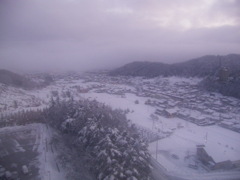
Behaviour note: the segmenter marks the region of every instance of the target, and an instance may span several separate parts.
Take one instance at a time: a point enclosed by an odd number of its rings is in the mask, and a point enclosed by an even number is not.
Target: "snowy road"
[[[40,136],[39,142],[40,141],[38,149],[39,155],[40,153],[39,160],[41,165],[40,168],[40,175],[42,178],[43,179],[56,180],[54,179],[62,180],[66,180],[64,171],[61,171],[57,161],[56,162],[57,157],[55,152],[54,154],[54,149],[53,149],[51,144],[50,144],[52,136],[52,131],[49,126],[43,125],[42,125],[39,130]]]

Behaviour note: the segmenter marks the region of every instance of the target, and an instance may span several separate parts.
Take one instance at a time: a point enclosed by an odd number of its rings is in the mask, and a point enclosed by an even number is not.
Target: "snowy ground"
[[[146,98],[142,97],[138,97],[132,94],[126,94],[126,98],[121,98],[121,96],[104,94],[90,93],[82,95],[86,98],[92,98],[109,105],[114,108],[128,109],[131,111],[126,115],[132,122],[139,125],[152,130],[160,129],[160,131],[167,131],[172,133],[170,136],[150,144],[149,149],[152,156],[154,158],[164,167],[167,173],[179,177],[186,178],[190,175],[196,177],[197,179],[206,178],[218,178],[218,173],[208,173],[204,168],[200,166],[196,169],[189,168],[189,165],[196,165],[196,145],[204,144],[208,152],[216,157],[218,161],[231,160],[233,161],[240,160],[240,134],[217,126],[209,126],[205,127],[196,125],[192,123],[176,118],[167,119],[169,118],[159,117],[159,121],[152,121],[151,116],[155,109],[144,104]],[[227,179],[231,177],[230,175],[233,174],[233,178],[240,178],[240,172],[235,172],[229,173],[229,172],[224,176],[222,172],[222,179]],[[135,99],[139,100],[139,104],[134,103]],[[158,150],[156,156],[156,148]],[[158,149],[157,147],[158,142]]]
[[[133,94],[125,94],[124,98],[119,95],[111,95],[103,93],[87,93],[82,95],[85,98],[95,99],[108,105],[114,108],[129,109],[130,113],[127,114],[127,118],[136,124],[155,131],[159,129],[162,132],[171,132],[170,136],[158,141],[158,148],[156,148],[157,142],[151,143],[149,147],[150,152],[155,159],[163,166],[167,173],[185,179],[189,179],[189,175],[193,176],[197,179],[240,179],[240,172],[208,172],[201,164],[197,164],[196,149],[196,145],[204,144],[208,153],[213,156],[215,161],[219,162],[227,160],[235,161],[240,160],[240,134],[236,132],[216,126],[198,126],[192,123],[176,118],[170,118],[159,117],[159,120],[154,121],[151,117],[156,108],[145,105],[144,102],[149,98],[139,97]],[[196,165],[197,169],[190,168],[191,165]],[[135,104],[135,100],[139,100],[139,104]],[[158,150],[156,154],[156,149]]]
[[[33,91],[29,91],[19,90],[12,88],[3,87],[0,96],[3,103],[0,106],[2,112],[15,111],[31,108],[35,105],[35,108],[40,108],[47,106],[47,102],[50,96],[52,91],[59,91],[60,95],[64,91],[70,90],[74,94],[74,98],[84,98],[95,99],[108,105],[115,109],[119,108],[124,110],[128,109],[127,117],[131,122],[156,133],[166,134],[165,138],[161,139],[150,144],[149,149],[152,157],[156,159],[166,174],[185,179],[199,179],[220,179],[224,180],[233,179],[240,179],[240,175],[239,171],[209,172],[200,164],[196,164],[196,145],[203,144],[206,146],[206,150],[215,157],[217,161],[228,160],[240,160],[240,134],[227,129],[222,128],[216,125],[212,126],[198,126],[192,123],[176,118],[167,118],[160,116],[152,118],[156,108],[145,104],[147,99],[155,99],[152,97],[140,97],[136,95],[136,89],[137,85],[141,86],[142,82],[159,83],[165,87],[166,91],[171,91],[172,86],[177,83],[187,83],[194,86],[200,79],[188,79],[172,77],[172,78],[161,78],[149,80],[143,80],[138,78],[129,80],[135,87],[128,85],[109,83],[103,79],[104,82],[86,82],[82,79],[78,80],[59,80],[55,84],[41,90]],[[49,142],[49,138],[51,134],[45,126],[37,130],[39,138],[38,140],[41,145],[37,148],[46,153],[40,154],[39,159],[41,163],[40,170],[45,176],[49,176],[48,171],[51,171],[51,176],[61,180],[62,176],[53,160],[54,156],[51,148],[55,147],[44,145],[45,141]],[[185,92],[183,88],[172,90],[180,94]],[[79,86],[82,89],[88,89],[84,94],[78,91]],[[18,108],[14,107],[14,99],[19,101]],[[189,165],[197,165],[196,169],[190,168]],[[48,160],[50,161],[45,167],[43,163]],[[232,102],[239,102],[239,100],[233,99]],[[122,90],[128,93],[121,94]],[[217,94],[216,97],[223,97]]]
[[[227,130],[217,126],[205,127],[200,127],[190,123],[187,126],[176,130],[170,137],[151,143],[149,149],[151,153],[157,160],[165,168],[168,173],[176,176],[185,178],[191,175],[198,179],[204,179],[203,176],[207,177],[215,174],[218,179],[217,172],[207,172],[202,166],[197,166],[198,169],[194,169],[187,167],[190,165],[196,165],[196,145],[204,144],[208,153],[220,161],[231,160],[239,160],[240,156],[240,145],[239,141],[240,137],[240,134]],[[222,179],[227,179],[231,179],[231,173],[228,172],[227,178],[222,171]],[[240,171],[232,173],[233,179],[240,176]]]
[[[105,103],[105,104],[110,106],[115,109],[121,109],[126,110],[124,109],[128,109],[131,111],[127,114],[127,118],[131,120],[134,123],[142,126],[148,128],[152,128],[152,122],[150,118],[150,115],[154,113],[155,109],[152,107],[144,105],[144,102],[148,99],[146,98],[140,98],[133,94],[125,94],[124,98],[119,95],[113,95],[102,93],[87,93],[80,96],[91,99],[96,99],[97,101]],[[140,104],[135,104],[136,99],[137,101],[138,99],[139,103]]]

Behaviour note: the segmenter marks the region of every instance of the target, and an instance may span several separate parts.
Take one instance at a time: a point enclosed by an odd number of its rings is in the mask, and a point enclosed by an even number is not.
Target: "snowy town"
[[[12,87],[8,87],[2,84],[0,92],[1,98],[0,110],[2,119],[10,114],[22,111],[35,110],[43,109],[48,106],[50,96],[54,94],[59,94],[63,96],[70,92],[75,99],[89,99],[98,101],[107,105],[114,109],[119,109],[123,110],[129,120],[139,131],[149,144],[148,148],[152,158],[163,174],[174,179],[192,179],[189,175],[193,176],[197,179],[221,179],[226,180],[230,177],[237,180],[240,176],[240,145],[239,141],[240,137],[240,100],[238,99],[204,91],[199,88],[198,84],[201,79],[195,78],[167,77],[158,77],[149,79],[138,77],[117,77],[109,76],[103,73],[86,73],[80,74],[54,75],[55,81],[52,85],[42,89],[29,91]],[[50,173],[57,174],[61,168],[56,162],[53,169]],[[43,156],[41,162],[46,163]],[[1,127],[5,126],[1,120]],[[46,131],[45,128],[41,127],[42,131]],[[7,131],[3,129],[0,133]],[[1,135],[1,139],[5,136]]]
[[[240,0],[187,0],[94,0],[90,1],[80,0],[0,0],[0,170],[0,180],[240,180],[240,30]]]

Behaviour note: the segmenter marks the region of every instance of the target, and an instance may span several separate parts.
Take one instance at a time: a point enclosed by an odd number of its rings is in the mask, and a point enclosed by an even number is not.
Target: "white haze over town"
[[[161,0],[93,0],[91,1],[81,0],[0,0],[0,67],[7,69],[18,71],[33,71],[35,70],[44,71],[81,70],[106,69],[117,67],[129,62],[136,61],[156,61],[170,63],[179,62],[208,54],[218,55],[223,55],[231,53],[240,53],[240,36],[239,32],[240,22],[240,1],[236,0],[201,0],[197,1],[191,0],[171,0],[167,1]]]

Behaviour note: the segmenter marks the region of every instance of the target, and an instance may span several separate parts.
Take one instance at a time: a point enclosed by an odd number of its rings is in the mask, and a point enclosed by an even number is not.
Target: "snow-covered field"
[[[32,107],[39,108],[46,106],[52,91],[59,91],[60,94],[65,91],[71,91],[76,99],[83,98],[95,99],[108,105],[115,109],[119,108],[124,110],[128,110],[127,117],[133,123],[152,132],[167,135],[157,141],[150,143],[149,148],[150,152],[167,174],[184,179],[240,179],[240,171],[228,171],[218,172],[220,171],[209,172],[202,165],[198,163],[196,155],[196,145],[204,145],[209,154],[218,162],[228,160],[236,161],[240,159],[240,133],[235,132],[215,125],[209,126],[198,126],[192,123],[175,117],[169,118],[154,114],[157,107],[144,104],[148,99],[155,100],[153,96],[149,97],[138,96],[136,89],[144,83],[156,85],[156,82],[165,88],[166,92],[175,84],[179,84],[181,88],[174,90],[178,94],[184,94],[184,86],[181,85],[194,86],[200,79],[188,79],[176,78],[161,78],[153,80],[143,80],[136,78],[136,82],[134,79],[128,80],[129,85],[119,83],[110,83],[104,79],[101,81],[87,82],[82,79],[69,81],[65,80],[59,80],[55,84],[41,90],[33,91],[19,91],[13,88],[4,87],[0,95],[1,99],[1,108],[2,113],[9,111],[16,111]],[[39,155],[41,164],[40,168],[42,172],[46,170],[51,172],[52,176],[56,177],[61,180],[62,176],[56,169],[56,165],[51,168],[51,163],[43,167],[45,159],[53,161],[52,154],[47,154],[51,151],[46,151],[47,146],[38,146],[47,153]],[[45,127],[41,127],[39,131],[39,136],[43,136],[39,140],[39,144],[44,144],[43,141],[48,137],[48,132]],[[236,122],[239,118],[239,116],[235,113],[233,117]],[[18,100],[18,106],[14,108],[14,100]],[[239,103],[239,100],[234,99],[230,102]],[[216,97],[222,98],[222,96],[217,94]]]
[[[176,118],[168,119],[160,116],[158,122],[155,122],[150,118],[155,109],[144,104],[146,98],[142,97],[138,97],[132,94],[126,94],[126,98],[122,98],[118,96],[114,95],[91,93],[87,93],[82,96],[86,98],[92,98],[104,103],[114,108],[128,109],[131,111],[126,115],[132,122],[136,124],[152,130],[152,131],[156,132],[156,130],[171,132],[171,136],[165,138],[151,143],[149,146],[149,150],[153,157],[166,169],[167,173],[179,177],[187,178],[190,175],[199,179],[204,178],[201,174],[212,174],[210,179],[214,177],[218,178],[218,173],[208,173],[204,168],[200,167],[197,169],[190,168],[189,165],[196,165],[196,145],[205,145],[206,149],[211,156],[213,156],[215,161],[219,162],[229,160],[235,161],[240,160],[240,134],[223,128],[218,126],[209,126],[205,127],[196,125],[192,123]],[[233,173],[233,178],[240,177],[240,172],[236,173]],[[226,177],[222,173],[223,179],[232,178],[228,172]],[[137,99],[139,100],[139,104],[133,103]],[[158,150],[156,156],[156,148]],[[204,177],[209,179],[209,176]]]

